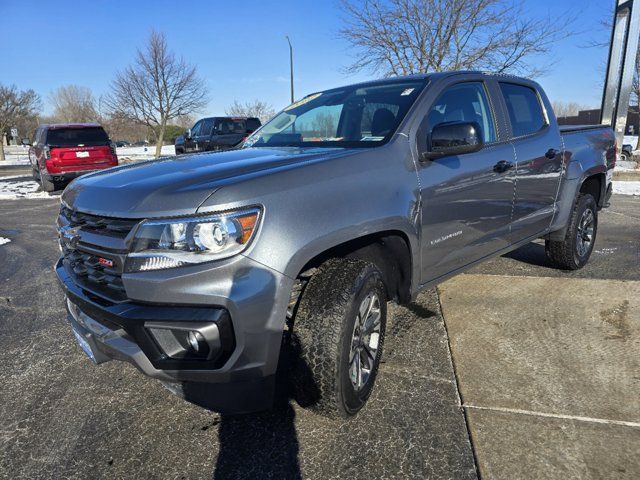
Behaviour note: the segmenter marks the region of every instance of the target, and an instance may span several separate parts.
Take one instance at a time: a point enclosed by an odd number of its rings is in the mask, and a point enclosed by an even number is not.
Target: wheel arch
[[[403,230],[383,230],[363,235],[337,243],[312,254],[297,268],[296,279],[305,272],[309,272],[331,258],[354,258],[374,263],[381,271],[387,291],[388,298],[405,304],[411,300],[414,270],[414,258],[415,250],[412,246],[409,235]]]
[[[569,226],[570,215],[577,199],[581,193],[588,193],[594,196],[598,209],[603,208],[606,198],[606,167],[602,166],[600,167],[594,167],[583,172],[581,176],[577,178],[568,180],[563,186],[564,192],[558,203],[558,213],[551,227],[551,231],[545,238],[552,240],[563,240]]]

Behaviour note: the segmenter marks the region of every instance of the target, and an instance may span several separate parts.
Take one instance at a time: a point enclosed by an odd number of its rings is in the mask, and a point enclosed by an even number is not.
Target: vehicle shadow
[[[503,257],[511,259],[534,266],[553,268],[553,264],[548,259],[545,252],[545,248],[543,244],[531,242],[515,250],[503,255]]]
[[[298,457],[299,444],[295,426],[296,414],[293,405],[295,398],[292,380],[292,365],[299,365],[310,373],[310,369],[300,360],[295,342],[284,341],[280,355],[278,371],[276,375],[276,392],[273,410],[256,413],[240,415],[222,415],[218,430],[219,442],[219,452],[212,478],[216,480],[244,478],[302,479]],[[310,380],[311,375],[302,375]],[[316,390],[312,384],[311,391]]]

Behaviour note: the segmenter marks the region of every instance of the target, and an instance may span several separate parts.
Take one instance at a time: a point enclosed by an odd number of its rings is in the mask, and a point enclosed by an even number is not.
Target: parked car
[[[190,129],[183,135],[177,137],[175,143],[176,155],[187,153],[206,151],[215,151],[226,150],[237,146],[252,133],[258,129],[261,125],[259,118],[235,117],[211,117],[201,119]]]
[[[62,256],[55,268],[67,299],[68,318],[79,344],[94,362],[125,360],[189,401],[226,413],[250,412],[271,406],[279,358],[289,358],[299,404],[333,417],[354,415],[365,405],[374,385],[386,335],[387,301],[411,302],[419,292],[496,255],[501,255],[537,239],[544,239],[547,256],[556,267],[572,271],[586,265],[596,242],[599,210],[607,205],[617,152],[612,129],[606,126],[558,127],[549,99],[537,83],[517,77],[466,72],[420,75],[369,82],[315,93],[287,107],[235,150],[127,166],[81,178],[65,189],[58,221]],[[283,345],[291,346],[292,356],[278,356]]]
[[[628,144],[623,144],[620,154],[620,159],[624,161],[628,161],[632,159],[633,157],[633,151],[634,149],[632,145]]]
[[[77,177],[93,171],[109,168],[118,165],[118,161],[115,149],[104,129],[97,123],[85,123],[83,124],[47,124],[39,126],[36,130],[33,143],[29,150],[29,159],[31,164],[33,177],[40,182],[44,191],[51,192],[59,188],[63,188],[68,182]]]

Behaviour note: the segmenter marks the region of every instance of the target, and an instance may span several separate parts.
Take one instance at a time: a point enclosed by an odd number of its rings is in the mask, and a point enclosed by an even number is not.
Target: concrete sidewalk
[[[475,274],[457,276],[439,287],[443,314],[448,332],[461,397],[466,413],[481,478],[559,478],[640,478],[640,304],[640,282],[569,278],[525,277]]]

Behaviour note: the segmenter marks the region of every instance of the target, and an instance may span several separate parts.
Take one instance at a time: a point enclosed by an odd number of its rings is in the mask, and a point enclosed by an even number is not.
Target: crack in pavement
[[[636,428],[640,428],[640,422],[634,422],[618,420],[606,419],[553,413],[540,412],[527,410],[502,407],[491,407],[468,404],[464,404],[461,406],[465,409],[470,409],[490,411],[494,411],[504,413],[509,413],[533,416],[566,420],[571,420],[594,423],[620,426],[624,426]]]

